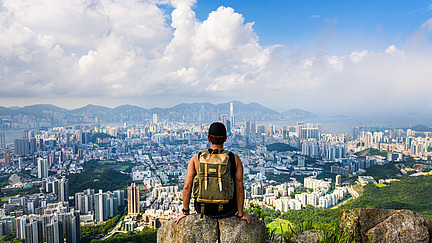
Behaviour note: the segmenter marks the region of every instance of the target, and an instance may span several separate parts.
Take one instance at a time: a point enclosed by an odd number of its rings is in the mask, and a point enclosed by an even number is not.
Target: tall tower
[[[235,126],[235,120],[234,111],[234,107],[233,102],[230,102],[230,119],[229,117],[230,121],[231,129]]]
[[[132,183],[130,187],[128,187],[128,214],[139,214],[139,187],[136,186],[135,183]]]
[[[5,133],[1,132],[0,133],[0,148],[6,148],[5,137]]]
[[[38,167],[38,178],[47,178],[48,176],[48,163],[46,158],[38,158],[38,163],[37,161]]]
[[[64,176],[60,181],[59,186],[59,197],[60,201],[68,201],[69,197],[69,191],[68,178],[67,180]]]

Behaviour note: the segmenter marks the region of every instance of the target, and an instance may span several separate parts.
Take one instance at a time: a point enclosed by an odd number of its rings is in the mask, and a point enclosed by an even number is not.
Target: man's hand
[[[247,224],[249,224],[251,219],[250,217],[251,217],[248,213],[244,212],[243,213],[243,214],[241,218],[239,219],[244,220],[246,220]]]
[[[181,214],[177,217],[175,221],[176,223],[177,225],[179,221],[187,216],[188,216],[188,215],[181,213],[183,214]]]

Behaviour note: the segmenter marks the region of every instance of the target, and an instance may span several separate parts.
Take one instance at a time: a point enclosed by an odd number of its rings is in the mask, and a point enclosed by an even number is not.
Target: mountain
[[[22,107],[17,110],[23,113],[26,113],[34,115],[38,117],[49,117],[51,113],[52,114],[56,112],[59,113],[66,112],[67,110],[63,108],[58,107],[54,105],[48,104],[35,104],[37,105],[33,105]]]
[[[0,116],[12,116],[19,115],[21,111],[13,109],[4,107],[2,106],[0,106]],[[24,114],[28,114],[27,112]]]
[[[140,113],[147,112],[147,109],[146,109],[136,106],[126,104],[126,105],[119,106],[113,109],[113,112],[118,113],[122,113],[126,114],[133,113]]]
[[[89,105],[79,108],[72,110],[69,112],[77,114],[78,113],[105,113],[111,111],[112,109],[107,107],[94,105],[90,104]]]
[[[0,107],[0,116],[8,116],[12,117],[18,115],[31,115],[31,119],[43,118],[44,122],[50,122],[54,125],[80,123],[85,122],[89,123],[108,122],[135,122],[140,123],[152,120],[155,113],[159,121],[202,122],[210,122],[230,117],[230,104],[233,104],[235,119],[236,123],[248,120],[251,121],[270,121],[313,118],[317,115],[303,110],[295,109],[281,113],[256,103],[245,104],[239,101],[226,102],[228,103],[214,104],[208,102],[202,103],[182,103],[169,108],[157,108],[145,109],[141,107],[132,105],[123,105],[113,108],[91,104],[75,109],[69,110],[48,104],[40,104],[22,107]]]
[[[36,104],[38,105],[33,105],[22,107],[15,107],[17,106],[7,108],[1,106],[0,109],[0,115],[9,116],[13,116],[21,114],[22,115],[32,115],[36,117],[50,117],[54,112],[60,113],[67,112],[67,110],[50,104]]]

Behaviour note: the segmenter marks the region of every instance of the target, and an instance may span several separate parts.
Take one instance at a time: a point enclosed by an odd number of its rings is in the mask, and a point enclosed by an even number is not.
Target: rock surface
[[[171,242],[175,243],[198,242],[204,242],[213,243],[218,241],[218,224],[217,220],[211,218],[206,216],[202,218],[197,214],[193,214],[183,218],[177,225],[174,219],[169,221],[166,225],[158,229],[157,236],[157,242]]]
[[[173,242],[177,243],[190,242],[217,242],[224,243],[261,242],[265,242],[265,227],[264,222],[259,220],[255,217],[251,217],[251,221],[249,225],[244,221],[239,219],[235,216],[229,218],[216,220],[206,216],[201,219],[199,214],[192,214],[183,219],[176,225],[175,220],[171,220],[164,226],[158,229],[157,236],[157,242]]]
[[[322,232],[315,230],[307,230],[299,234],[295,240],[295,243],[303,243],[318,242],[319,238],[320,240],[320,235]]]
[[[362,209],[342,210],[340,217],[340,234],[346,232],[352,235],[355,235],[356,242],[429,242],[432,234],[432,221],[418,213],[408,210],[377,209],[371,208]]]
[[[248,225],[245,220],[240,220],[238,217],[234,216],[232,217],[223,219],[219,219],[220,243],[256,243],[265,242],[265,226],[264,222],[252,216],[251,217],[251,221]]]

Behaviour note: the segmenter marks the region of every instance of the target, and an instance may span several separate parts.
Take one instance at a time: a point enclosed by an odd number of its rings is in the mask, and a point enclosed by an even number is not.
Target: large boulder
[[[197,214],[193,214],[183,218],[177,225],[174,219],[169,221],[168,221],[166,225],[158,229],[157,236],[157,242],[187,243],[192,242],[205,242],[212,243],[217,242],[219,237],[218,232],[218,221],[209,217],[205,216],[202,218]]]
[[[258,243],[265,242],[265,226],[264,222],[252,216],[251,217],[251,221],[249,225],[245,220],[240,220],[237,216],[227,218],[223,219],[219,219],[219,223],[220,241],[222,243]]]
[[[364,209],[342,210],[340,217],[340,234],[348,234],[355,237],[356,242],[430,242],[432,231],[432,221],[418,213],[408,210],[377,209],[371,208]]]
[[[249,224],[235,216],[223,219],[215,219],[205,216],[202,218],[197,214],[193,214],[186,217],[176,224],[174,219],[167,222],[166,225],[158,229],[157,236],[157,242],[172,242],[176,243],[193,242],[206,242],[233,243],[252,242],[265,242],[265,227],[264,222],[252,216],[250,224]]]

